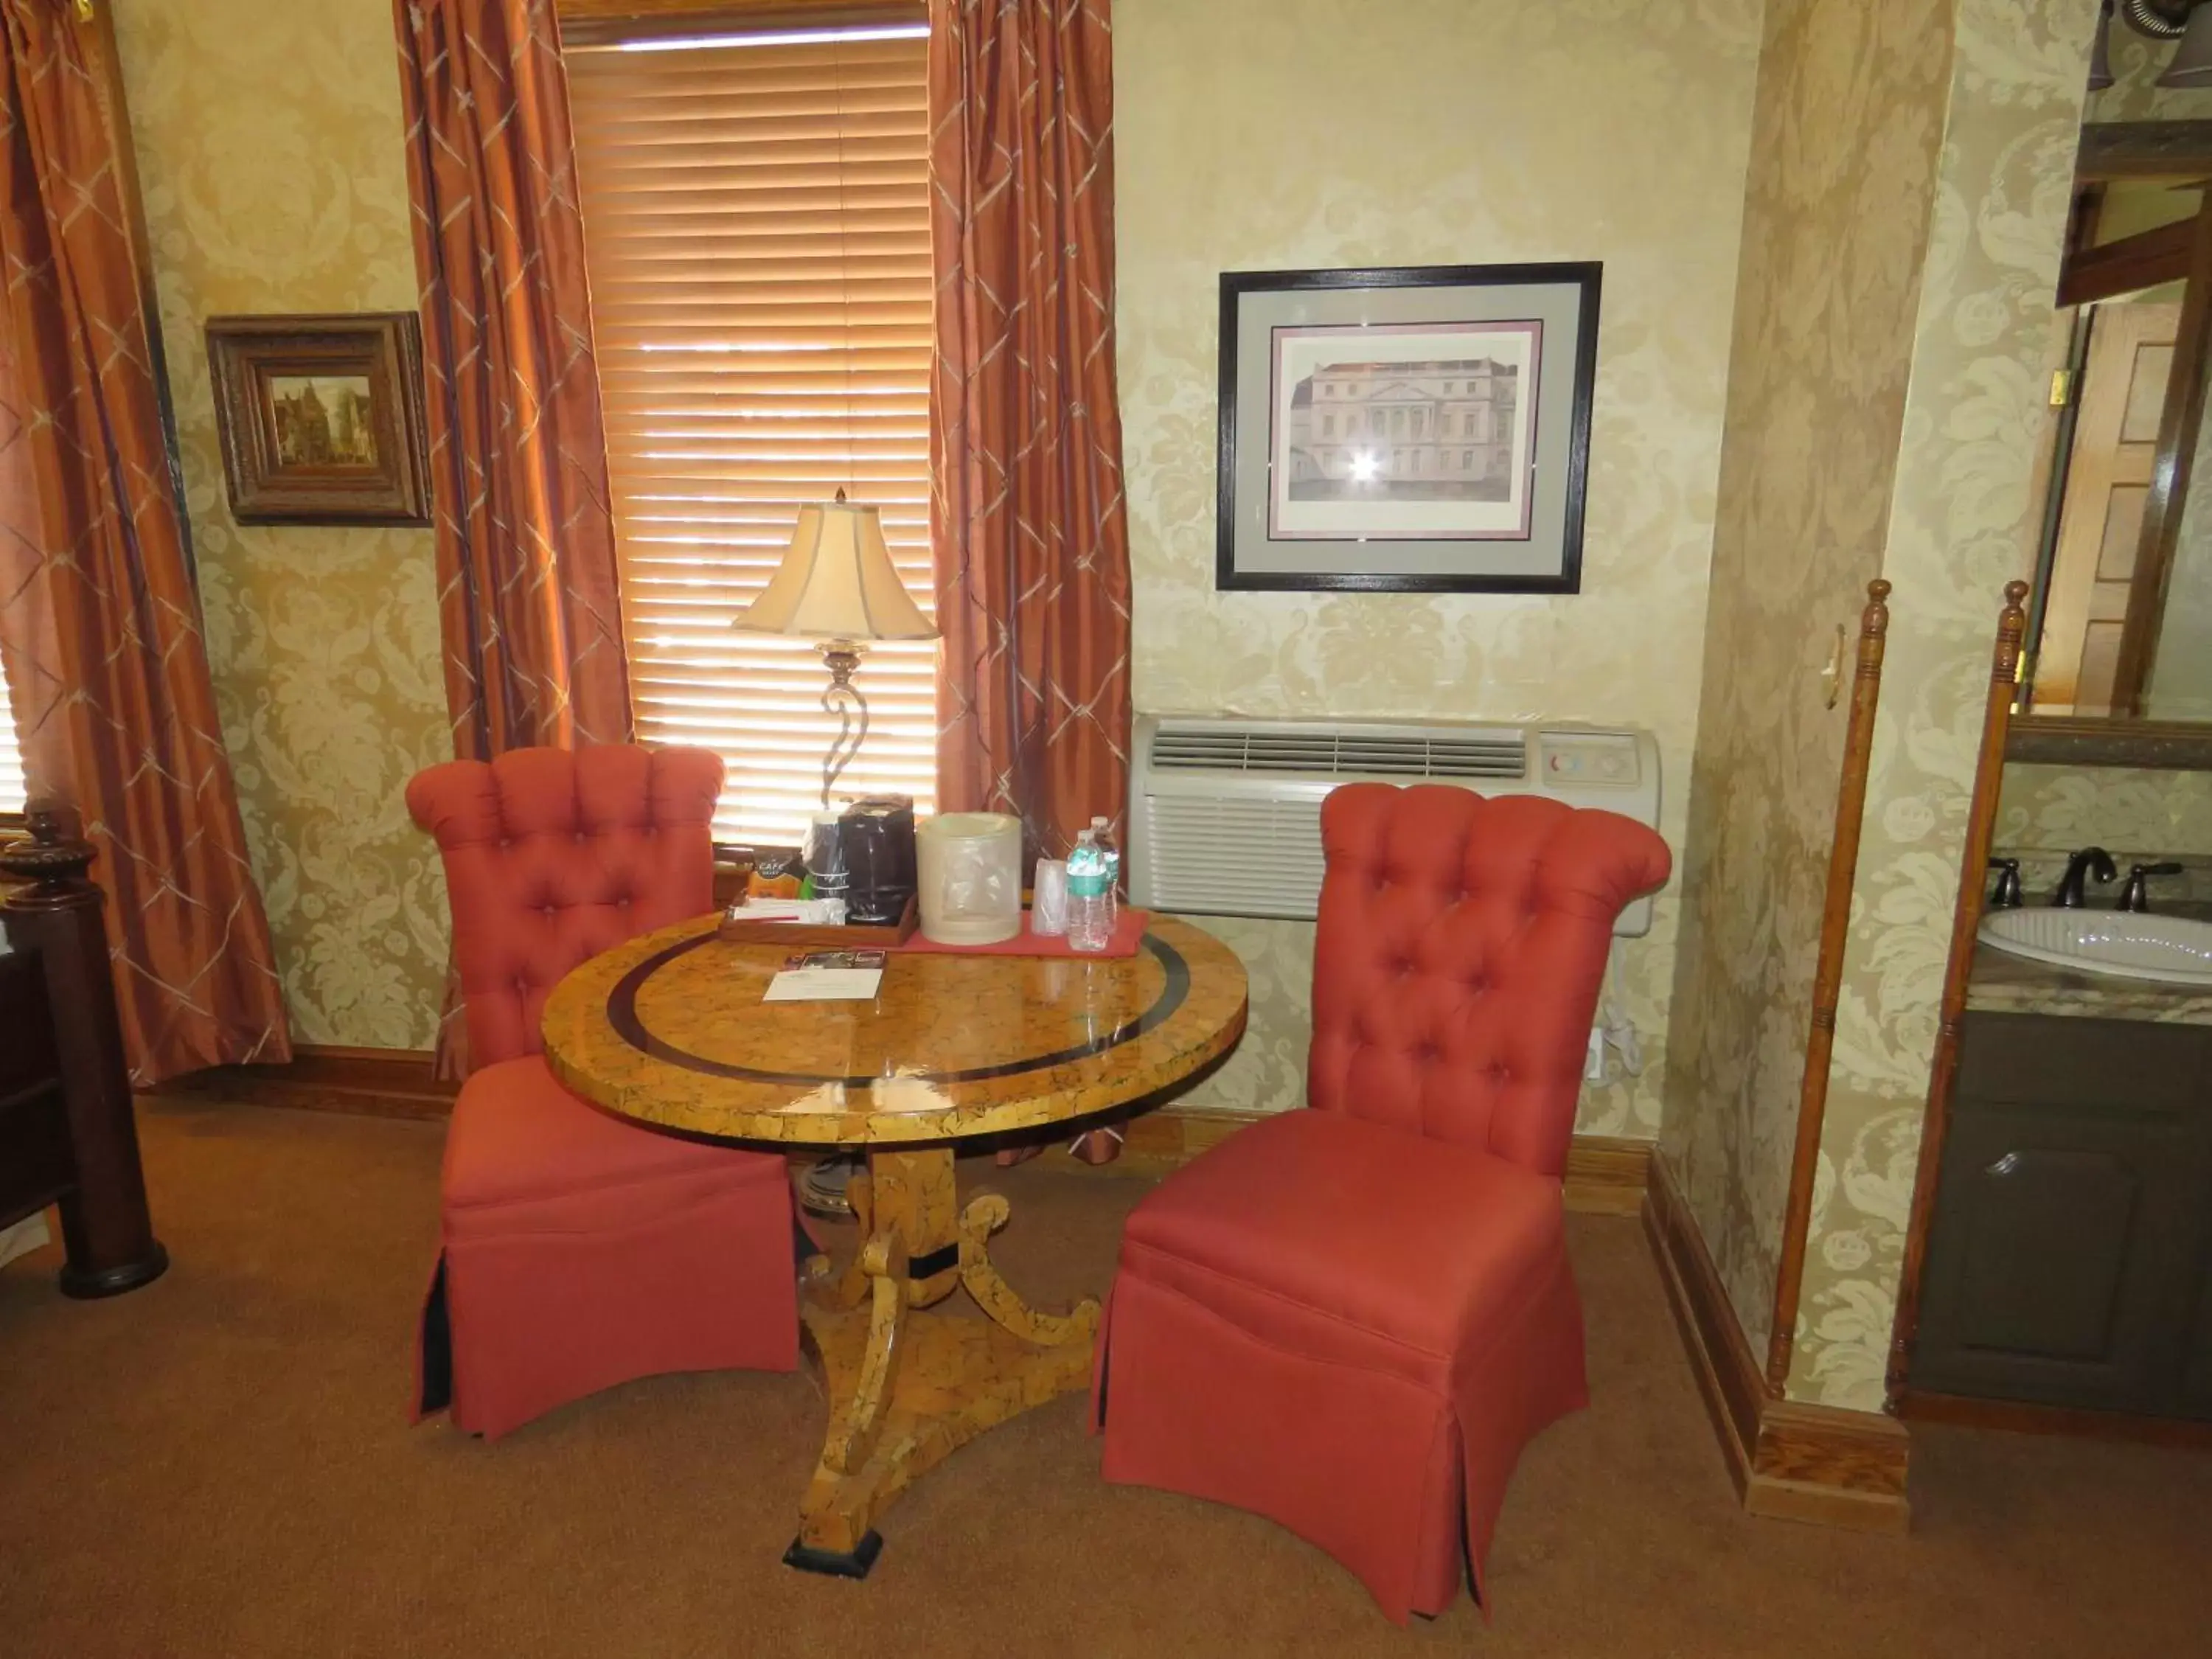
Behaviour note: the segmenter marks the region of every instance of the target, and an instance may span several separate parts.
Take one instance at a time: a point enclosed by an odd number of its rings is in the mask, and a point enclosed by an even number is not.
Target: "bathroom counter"
[[[1998,1012],[2212,1025],[2212,986],[2189,986],[2069,970],[2002,951],[1984,944],[1978,946],[1970,971],[1966,1006],[1968,1012]]]

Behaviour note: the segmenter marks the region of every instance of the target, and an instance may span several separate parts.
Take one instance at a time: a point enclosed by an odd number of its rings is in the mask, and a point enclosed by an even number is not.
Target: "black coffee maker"
[[[911,797],[888,795],[865,798],[842,811],[840,820],[841,838],[848,874],[848,921],[865,925],[895,925],[917,890],[915,819]]]

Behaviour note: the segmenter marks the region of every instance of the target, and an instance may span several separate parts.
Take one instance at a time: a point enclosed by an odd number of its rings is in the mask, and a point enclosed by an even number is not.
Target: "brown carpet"
[[[885,1516],[885,1555],[865,1584],[799,1576],[778,1565],[819,1438],[823,1405],[806,1376],[716,1375],[648,1381],[567,1409],[494,1446],[405,1418],[410,1333],[434,1232],[438,1125],[198,1104],[148,1109],[145,1148],[160,1228],[177,1264],[155,1287],[106,1304],[70,1304],[52,1289],[51,1250],[0,1269],[0,1653],[15,1659],[234,1656],[1155,1655],[2148,1655],[2212,1652],[2212,1456],[1937,1429],[1915,1433],[1917,1528],[1909,1539],[1869,1538],[1744,1517],[1735,1508],[1637,1224],[1577,1218],[1573,1243],[1591,1319],[1595,1409],[1552,1431],[1525,1458],[1493,1553],[1494,1623],[1462,1601],[1441,1620],[1396,1630],[1332,1562],[1261,1519],[1164,1494],[1103,1486],[1075,1397],[991,1433],[924,1480]],[[990,1173],[1017,1206],[1000,1257],[1041,1299],[1103,1286],[1119,1219],[1142,1185],[1030,1169]]]

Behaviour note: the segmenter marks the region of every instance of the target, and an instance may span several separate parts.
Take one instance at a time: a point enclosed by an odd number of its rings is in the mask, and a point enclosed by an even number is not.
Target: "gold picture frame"
[[[205,324],[215,404],[229,503],[237,523],[314,526],[427,525],[430,520],[420,323],[414,313],[216,317]]]

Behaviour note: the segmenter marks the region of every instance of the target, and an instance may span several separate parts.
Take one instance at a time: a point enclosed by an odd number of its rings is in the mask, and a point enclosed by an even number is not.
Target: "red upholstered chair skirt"
[[[579,750],[517,749],[489,762],[454,761],[419,773],[407,790],[410,814],[436,837],[446,870],[473,1062],[451,1118],[444,1172],[442,1243],[418,1347],[418,1415],[448,1406],[458,1427],[496,1437],[561,1404],[633,1377],[719,1367],[793,1370],[798,1352],[794,1203],[782,1158],[663,1134],[600,1111],[562,1088],[543,1061],[538,1021],[551,988],[579,963],[630,937],[710,910],[713,902],[712,817],[723,779],[723,763],[704,750],[609,745]]]
[[[656,1133],[623,1122],[571,1096],[536,1055],[488,1066],[469,1077],[454,1107],[446,1152],[441,1257],[424,1320],[418,1414],[447,1406],[455,1426],[495,1438],[562,1404],[629,1380],[668,1372],[736,1368],[791,1371],[798,1361],[794,1208],[784,1160]]]
[[[1550,1422],[1587,1404],[1581,1310],[1565,1248],[1559,1182],[1491,1155],[1337,1113],[1300,1109],[1249,1127],[1176,1173],[1139,1206],[1128,1223],[1101,1341],[1093,1407],[1104,1429],[1106,1478],[1175,1491],[1266,1514],[1355,1571],[1394,1620],[1448,1607],[1470,1559],[1477,1577],[1509,1478],[1523,1444]]]

